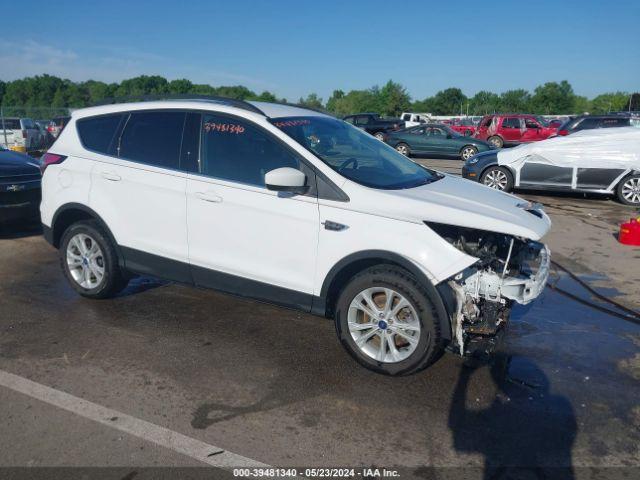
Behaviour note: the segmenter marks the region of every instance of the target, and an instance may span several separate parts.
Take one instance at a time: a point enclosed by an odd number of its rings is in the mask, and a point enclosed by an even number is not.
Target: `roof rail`
[[[192,100],[213,102],[235,107],[239,108],[266,116],[264,112],[254,105],[246,101],[227,97],[192,94],[167,94],[165,95],[143,95],[120,97],[114,97],[106,98],[93,104],[92,106],[100,106],[120,103],[152,101],[171,100]]]

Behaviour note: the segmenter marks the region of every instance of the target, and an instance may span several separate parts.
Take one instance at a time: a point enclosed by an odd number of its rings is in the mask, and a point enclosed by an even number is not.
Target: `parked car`
[[[451,129],[466,136],[471,136],[475,133],[477,128],[477,124],[469,117],[466,118],[456,119],[455,118],[452,122],[450,126]]]
[[[36,149],[40,140],[40,133],[35,123],[29,118],[5,117],[0,120],[0,144],[6,147],[17,151],[24,152]]]
[[[68,122],[71,117],[67,116],[62,116],[60,117],[56,117],[52,119],[48,126],[48,130],[54,138],[57,138]]]
[[[480,122],[474,137],[482,140],[486,140],[497,148],[544,140],[556,132],[556,128],[546,126],[543,120],[533,115],[526,115],[520,114],[514,115],[494,114],[484,116]]]
[[[37,219],[39,212],[41,185],[41,176],[38,163],[30,157],[24,154],[8,150],[0,146],[0,224],[21,220]]]
[[[563,120],[559,118],[555,118],[555,119],[548,120],[546,123],[546,126],[552,128],[559,128],[562,124],[566,122],[566,120]]]
[[[408,128],[422,124],[429,123],[430,121],[430,114],[426,113],[417,113],[403,112],[399,118],[404,122],[404,128]]]
[[[465,160],[480,152],[484,152],[493,148],[489,143],[460,134],[444,124],[426,124],[395,132],[385,134],[384,141],[405,156],[418,155],[439,155],[456,157]]]
[[[534,144],[521,146],[514,149],[480,153],[467,161],[462,170],[463,177],[496,189],[509,192],[515,189],[526,189],[588,192],[615,195],[620,202],[629,205],[640,205],[640,129],[629,127],[609,130],[591,130],[579,132],[567,137],[556,137]]]
[[[343,120],[371,134],[379,140],[383,140],[384,133],[404,128],[404,123],[402,120],[393,118],[387,119],[381,117],[375,113],[362,113],[358,114],[345,116]]]
[[[606,128],[623,127],[634,126],[635,122],[632,122],[631,116],[625,116],[618,114],[609,114],[607,115],[582,115],[568,120],[558,127],[557,135],[562,136],[566,136],[578,131],[591,129]]]
[[[287,105],[220,99],[212,100],[173,100],[102,106],[75,111],[68,125],[44,158],[42,217],[44,237],[59,250],[63,273],[76,292],[88,298],[110,298],[126,285],[129,272],[149,274],[290,307],[335,319],[337,335],[348,352],[365,367],[389,375],[411,374],[431,364],[445,347],[464,355],[489,348],[504,334],[512,304],[532,302],[543,290],[549,271],[549,250],[538,240],[550,229],[550,218],[541,210],[515,197],[422,167],[355,127],[319,112]]]
[[[37,149],[40,150],[45,150],[49,148],[53,143],[55,139],[49,131],[48,129],[49,121],[39,120],[34,122],[39,131],[39,139]]]

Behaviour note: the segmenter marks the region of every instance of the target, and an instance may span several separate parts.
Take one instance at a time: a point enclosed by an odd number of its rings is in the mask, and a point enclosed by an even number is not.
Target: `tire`
[[[390,265],[381,265],[367,269],[352,278],[341,293],[336,306],[335,323],[338,338],[349,354],[364,367],[378,373],[395,376],[413,374],[427,367],[438,358],[442,351],[442,339],[436,311],[423,286],[406,270]],[[376,311],[368,310],[378,315],[368,316],[362,309],[365,302],[362,293],[370,292],[369,297],[375,304]],[[387,296],[384,289],[391,293],[391,309],[384,308]],[[400,306],[401,299],[406,301],[405,306]],[[361,347],[356,342],[357,338],[361,339]],[[393,308],[401,309],[393,315]]]
[[[400,143],[395,146],[396,151],[406,156],[406,157],[410,157],[411,153],[411,151],[409,145],[405,143]]]
[[[492,136],[487,139],[487,142],[494,146],[497,149],[503,148],[504,144],[504,142],[502,138],[498,136]]]
[[[376,132],[374,135],[375,138],[381,141],[384,141],[384,133],[382,132]]]
[[[471,145],[467,145],[462,148],[460,152],[460,156],[461,160],[465,161],[467,160],[478,153],[478,149],[475,146]]]
[[[625,205],[640,206],[640,174],[633,174],[622,179],[616,187],[616,194],[618,201]]]
[[[101,299],[113,297],[127,285],[128,280],[121,270],[118,263],[118,257],[115,246],[103,228],[94,220],[84,220],[73,224],[64,232],[61,240],[59,254],[61,267],[67,280],[74,290],[84,297],[95,299]]]
[[[501,191],[508,192],[512,191],[513,187],[513,177],[510,171],[504,167],[496,166],[490,166],[480,175],[480,183],[491,188]]]

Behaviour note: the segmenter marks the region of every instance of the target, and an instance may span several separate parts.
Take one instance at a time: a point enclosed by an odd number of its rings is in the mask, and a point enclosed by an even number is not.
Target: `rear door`
[[[201,138],[200,161],[200,174],[190,176],[187,185],[187,220],[189,239],[189,255],[196,284],[254,298],[310,309],[312,297],[319,230],[319,213],[316,195],[294,195],[268,190],[265,185],[265,173],[277,168],[288,167],[299,169],[305,173],[310,186],[315,185],[315,175],[303,165],[296,153],[261,126],[241,118],[219,114],[204,113],[202,123],[192,136]]]
[[[190,281],[186,225],[186,173],[180,170],[180,153],[186,112],[177,110],[160,110],[156,111],[134,111],[130,115],[94,117],[92,129],[98,137],[100,130],[107,131],[116,125],[119,132],[115,141],[110,141],[106,153],[95,152],[92,156],[95,161],[92,171],[92,184],[90,196],[90,205],[106,222],[121,248],[127,267],[137,272],[154,274],[180,281]],[[82,124],[79,120],[79,131],[82,137]]]

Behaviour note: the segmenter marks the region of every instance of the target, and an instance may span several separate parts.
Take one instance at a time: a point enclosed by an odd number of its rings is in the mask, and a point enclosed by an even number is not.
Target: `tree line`
[[[325,102],[314,93],[293,102],[310,107],[325,109],[339,116],[360,112],[378,112],[384,115],[397,115],[404,111],[426,112],[436,115],[480,115],[489,113],[522,112],[541,114],[603,113],[625,110],[640,110],[640,93],[617,92],[603,93],[591,99],[575,94],[571,85],[566,81],[546,83],[537,87],[531,92],[525,89],[508,90],[499,94],[482,90],[469,98],[458,88],[448,88],[421,100],[413,100],[405,88],[400,84],[389,80],[385,85],[362,90],[334,90],[329,99]],[[185,95],[192,94],[221,96],[244,100],[257,100],[274,102],[286,100],[269,91],[258,93],[243,86],[213,86],[206,84],[197,84],[185,79],[168,80],[161,76],[140,76],[124,80],[118,83],[108,83],[92,80],[76,82],[46,74],[5,82],[0,80],[0,104],[4,107],[19,107],[78,108],[95,104],[110,98],[120,98],[150,95]]]

